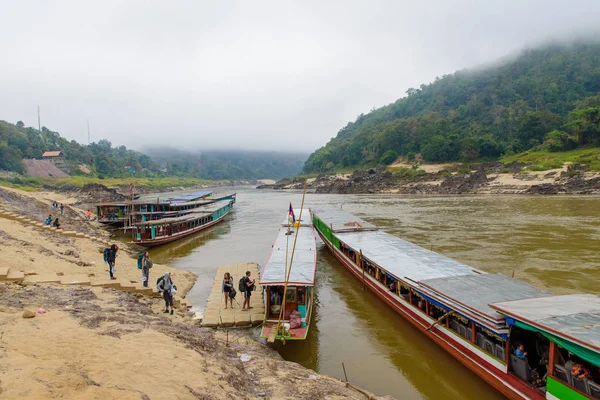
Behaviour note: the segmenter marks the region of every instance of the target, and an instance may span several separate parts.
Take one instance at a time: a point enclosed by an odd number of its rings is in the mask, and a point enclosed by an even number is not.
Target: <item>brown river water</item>
[[[404,197],[388,195],[340,195],[306,194],[305,207],[334,206],[343,208],[377,225],[385,231],[474,267],[515,277],[557,293],[589,292],[599,294],[600,262],[597,256],[600,233],[600,197],[463,196],[459,197]],[[307,342],[291,343],[276,348],[284,358],[333,377],[343,379],[342,361],[351,382],[379,395],[391,395],[399,399],[501,399],[499,394],[429,340],[362,286],[320,243],[318,254],[315,314]],[[302,194],[298,192],[261,191],[245,187],[237,189],[238,199],[233,212],[222,224],[189,238],[151,250],[155,261],[197,273],[198,280],[188,297],[199,311],[203,309],[218,265],[242,262],[265,263],[281,222],[291,201],[295,208],[300,208]]]

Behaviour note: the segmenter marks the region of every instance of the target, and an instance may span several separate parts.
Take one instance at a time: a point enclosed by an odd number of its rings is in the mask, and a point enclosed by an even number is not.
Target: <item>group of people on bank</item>
[[[174,315],[173,297],[177,292],[177,288],[172,279],[171,272],[167,272],[156,281],[156,288],[162,295],[165,302],[165,309],[162,313],[170,313],[170,315]],[[150,275],[150,270],[153,266],[153,262],[148,251],[138,254],[138,269],[141,270],[141,280],[144,287],[149,287]],[[119,248],[116,244],[114,244],[104,250],[104,260],[108,265],[109,275],[111,280],[117,279],[116,276],[116,260],[118,256]]]
[[[251,279],[251,272],[246,270],[245,276],[240,279],[238,289],[244,294],[244,301],[242,307],[242,311],[247,311],[253,308],[250,302],[252,291],[256,289],[255,283],[255,279]],[[236,291],[234,285],[234,280],[230,273],[226,272],[224,275],[222,285],[222,293],[224,293],[225,309],[227,309],[229,305],[233,309],[233,300],[235,299]]]

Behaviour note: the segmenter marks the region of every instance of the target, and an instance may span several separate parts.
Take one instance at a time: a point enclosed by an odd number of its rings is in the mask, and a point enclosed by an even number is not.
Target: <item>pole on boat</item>
[[[438,319],[426,329],[426,331],[430,331],[433,327],[439,323],[444,319],[454,313],[454,310],[451,310]]]

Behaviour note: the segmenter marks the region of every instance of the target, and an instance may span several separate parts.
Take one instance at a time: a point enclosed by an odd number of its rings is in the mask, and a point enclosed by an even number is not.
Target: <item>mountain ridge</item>
[[[600,104],[600,42],[581,42],[574,44],[552,44],[539,48],[525,50],[509,60],[470,70],[464,69],[441,77],[429,84],[406,90],[407,95],[390,104],[360,115],[341,129],[327,144],[311,154],[303,168],[303,173],[321,173],[356,167],[389,165],[401,156],[413,161],[419,153],[424,160],[437,162],[491,160],[507,154],[516,153],[544,145],[567,150],[578,145],[597,143],[598,137],[594,113]]]

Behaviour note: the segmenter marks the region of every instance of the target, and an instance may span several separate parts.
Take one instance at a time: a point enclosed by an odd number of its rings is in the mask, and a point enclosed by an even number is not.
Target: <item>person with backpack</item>
[[[109,271],[110,279],[116,279],[114,275],[116,271],[115,266],[118,249],[118,245],[114,244],[109,248],[105,248],[104,251],[104,259],[107,263],[109,267]]]
[[[176,292],[177,288],[173,282],[171,278],[171,272],[167,272],[157,280],[157,291],[162,292],[166,307],[164,313],[169,313],[169,307],[171,308],[170,313],[172,316],[174,312],[173,305],[173,296]]]
[[[241,311],[245,311],[254,308],[250,306],[250,300],[251,294],[254,289],[255,285],[255,280],[250,278],[251,272],[246,270],[246,274],[240,281],[240,291],[243,291],[244,295],[244,303]]]
[[[51,213],[46,219],[44,222],[45,225],[51,225],[53,220]]]
[[[153,263],[149,256],[149,252],[145,251],[144,253],[140,253],[138,257],[138,269],[142,269],[142,275],[141,279],[144,287],[148,287],[149,277],[149,271],[152,267]]]
[[[225,305],[225,309],[227,309],[227,301],[229,298],[229,302],[232,309],[233,308],[232,301],[235,296],[235,290],[233,285],[234,281],[229,272],[225,272],[222,284],[222,293],[224,293]]]

